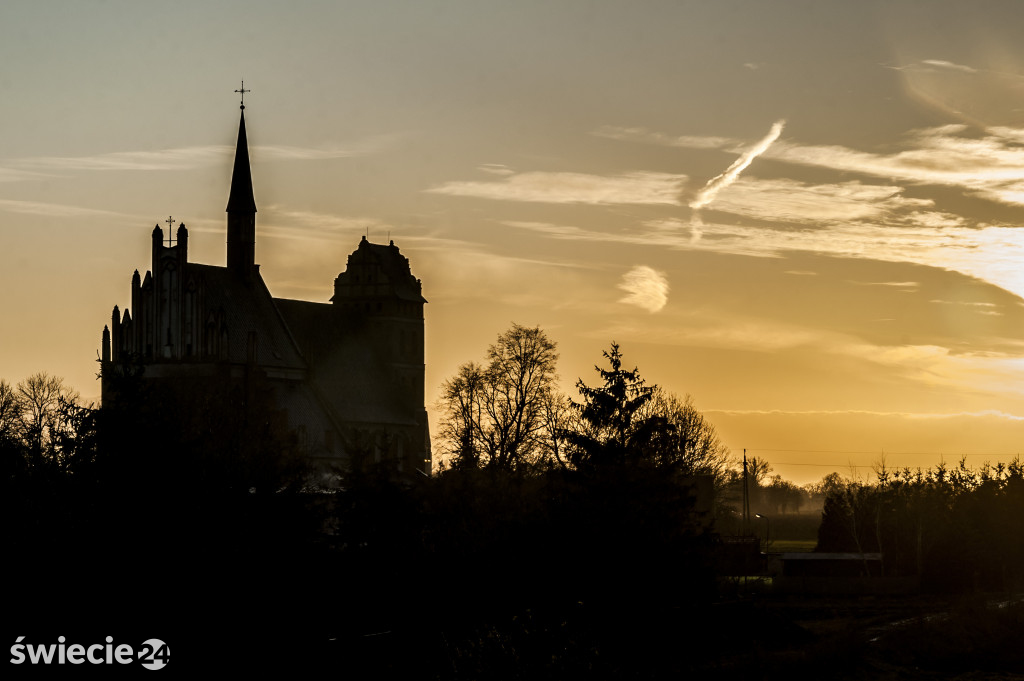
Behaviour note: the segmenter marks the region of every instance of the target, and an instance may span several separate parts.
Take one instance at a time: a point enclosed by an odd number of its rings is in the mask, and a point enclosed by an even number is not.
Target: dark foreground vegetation
[[[818,551],[878,552],[883,553],[882,574],[918,576],[927,592],[959,593],[982,590],[1010,592],[1024,590],[1024,466],[1018,457],[1008,465],[984,466],[979,470],[970,469],[963,460],[953,469],[941,464],[926,471],[905,469],[893,471],[880,466],[874,483],[845,481],[835,478],[827,480]]]
[[[81,641],[108,635],[135,642],[153,637],[169,642],[179,669],[323,669],[342,675],[396,674],[425,679],[704,678],[1020,678],[1024,610],[1023,605],[995,608],[1011,594],[975,592],[892,598],[828,598],[778,597],[716,574],[716,535],[695,523],[685,499],[645,476],[582,480],[572,475],[519,479],[476,473],[449,473],[417,484],[375,468],[357,476],[343,493],[227,493],[179,486],[126,484],[117,491],[103,484],[39,483],[47,503],[15,502],[21,522],[8,521],[9,591],[4,610],[10,640],[22,635],[49,642],[61,635]]]
[[[815,490],[823,495],[822,551],[883,551],[887,571],[921,576],[922,593],[897,597],[823,598],[772,595],[761,581],[726,575],[721,533],[731,520],[737,477],[711,428],[689,404],[646,386],[613,345],[593,387],[581,382],[579,403],[559,403],[544,389],[530,398],[549,400],[510,410],[505,398],[530,392],[500,389],[493,365],[516,377],[517,352],[499,346],[492,348],[491,366],[459,371],[465,382],[448,384],[452,401],[441,442],[450,464],[431,477],[357,454],[343,474],[342,488],[316,488],[271,404],[237,387],[180,401],[130,376],[122,377],[121,400],[100,410],[85,409],[56,380],[34,410],[23,394],[31,388],[0,383],[0,441],[4,470],[7,634],[37,642],[161,639],[169,643],[178,669],[320,669],[348,679],[373,676],[436,679],[696,678],[795,679],[1024,678],[1021,531],[1024,477],[1019,463],[975,471],[884,472],[870,486],[833,478]],[[791,490],[761,465],[752,497],[778,505]]]

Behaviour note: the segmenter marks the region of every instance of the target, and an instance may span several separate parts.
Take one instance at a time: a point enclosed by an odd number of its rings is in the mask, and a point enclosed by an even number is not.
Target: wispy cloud
[[[908,225],[897,227],[868,223],[839,223],[824,229],[786,230],[755,226],[703,224],[704,237],[696,244],[689,238],[689,224],[680,220],[662,222],[648,234],[629,237],[633,243],[647,243],[657,240],[663,245],[681,249],[696,249],[761,257],[777,257],[789,252],[811,252],[817,254],[910,263],[952,270],[989,282],[1024,298],[1024,272],[1019,264],[1024,261],[1024,229],[996,226],[941,228]],[[677,229],[674,238],[670,233],[671,224]]]
[[[512,224],[562,240],[600,241],[764,257],[780,257],[789,252],[805,252],[842,257],[911,263],[946,269],[977,277],[1024,298],[1024,228],[971,224],[961,216],[936,209],[931,199],[907,197],[903,188],[893,184],[867,184],[859,180],[827,184],[811,184],[787,178],[767,179],[743,176],[717,191],[712,208],[753,220],[760,224],[703,222],[696,210],[689,220],[675,219],[647,222],[644,230],[604,232],[562,224]],[[768,147],[763,155],[794,162],[918,182],[957,185],[972,193],[1007,200],[1018,185],[1024,203],[1024,129],[994,128],[981,137],[968,137],[964,126],[956,125],[917,131],[910,137],[913,149],[888,155],[865,153],[841,147],[802,146],[779,140]],[[671,144],[690,144],[677,138]]]
[[[977,196],[1005,204],[1024,205],[1024,129],[997,126],[985,128],[980,136],[972,135],[966,125],[955,124],[912,131],[905,139],[904,150],[886,154],[868,152],[837,145],[804,145],[791,141],[777,141],[762,153],[764,157],[797,165],[816,167],[920,185],[936,185],[957,187]],[[594,134],[621,140],[686,148],[718,148],[734,153],[737,149],[736,140],[730,138],[682,136],[675,137],[639,128],[602,128]]]
[[[669,288],[668,280],[666,275],[648,266],[640,265],[633,268],[624,274],[618,288],[626,291],[627,295],[618,301],[623,303],[637,306],[652,313],[660,311],[667,304]]]
[[[933,304],[951,305],[971,308],[975,313],[990,316],[1005,316],[1003,312],[999,311],[999,305],[987,302],[961,301],[952,301],[937,299],[928,301]]]
[[[538,233],[555,238],[571,240],[600,241],[618,241],[615,235],[591,231],[575,226],[539,222],[519,221],[502,221],[501,224]]]
[[[261,234],[272,238],[296,238],[321,240],[325,239],[334,240],[341,234],[351,235],[369,232],[378,239],[386,238],[386,234],[394,228],[376,218],[345,216],[306,210],[291,209],[280,205],[271,205],[261,210],[264,216],[259,228]]]
[[[1017,66],[993,51],[986,56],[980,56],[979,62],[971,65],[938,58],[928,59],[888,67],[898,72],[903,81],[905,93],[923,105],[937,109],[945,119],[958,119],[982,128],[1008,122],[1019,123],[1019,109],[1007,104],[1018,100],[1024,80]]]
[[[117,152],[81,157],[43,157],[18,159],[19,165],[60,170],[86,170],[93,171],[126,170],[186,170],[223,162],[234,151],[230,145],[209,145],[150,151]]]
[[[857,341],[846,344],[838,344],[828,348],[828,352],[849,356],[885,367],[891,371],[925,384],[964,389],[987,391],[993,394],[1024,394],[1024,361],[1018,353],[1014,355],[994,352],[954,353],[948,348],[930,345],[881,346]]]
[[[886,155],[858,151],[836,146],[808,146],[780,144],[766,154],[772,158],[793,163],[895,179],[916,184],[932,184],[959,187],[975,195],[1001,203],[1024,204],[1024,150],[1017,138],[1024,130],[991,129],[982,137],[966,136],[967,127],[960,125],[948,125],[914,132],[909,138],[910,149]]]
[[[995,303],[985,302],[959,301],[952,301],[937,299],[931,299],[929,303],[940,304],[957,305],[966,306],[977,307],[994,308],[999,306]]]
[[[495,250],[489,245],[435,235],[414,235],[397,242],[416,264],[416,275],[431,283],[429,291],[425,291],[426,297],[448,306],[460,300],[481,301],[489,307],[495,304],[507,304],[530,309],[532,314],[541,309],[560,309],[576,307],[592,308],[593,304],[585,286],[582,271],[591,268],[550,259],[517,256]],[[428,253],[430,258],[417,257],[416,253]]]
[[[802,410],[798,411],[782,410],[738,410],[710,409],[703,412],[707,414],[740,415],[792,416],[857,415],[928,420],[941,420],[967,418],[989,418],[1014,422],[1024,421],[1024,416],[996,410],[967,411],[944,413],[901,412],[861,410]]]
[[[977,73],[977,69],[973,68],[969,66],[944,60],[932,59],[926,59],[916,63],[907,65],[902,67],[898,67],[898,70],[929,68],[936,69],[957,71],[965,73]]]
[[[325,160],[360,156],[375,153],[385,146],[385,141],[372,140],[347,147],[335,146],[320,148],[300,147],[281,145],[261,145],[253,147],[250,151],[254,161],[269,160]]]
[[[59,204],[5,199],[0,199],[0,210],[16,213],[48,217],[67,218],[83,217],[122,218],[134,218],[129,215],[111,211]]]
[[[147,151],[127,151],[76,157],[41,157],[16,159],[12,163],[21,167],[71,171],[175,171],[188,170],[215,165],[224,165],[233,156],[234,145],[207,145]],[[371,153],[381,147],[380,142],[370,141],[347,147],[310,148],[281,145],[264,145],[250,147],[252,161],[277,160],[319,160],[349,157]],[[0,170],[0,181],[4,174]]]
[[[639,337],[651,342],[667,345],[736,350],[765,353],[808,348],[826,345],[826,334],[817,330],[777,321],[747,317],[740,319],[724,319],[713,315],[697,314],[688,317],[684,325],[674,321],[669,325],[631,325],[618,321],[609,327],[595,330],[591,335],[598,337]],[[848,338],[842,337],[840,341],[851,342]]]
[[[431,193],[497,200],[567,204],[572,203],[600,205],[625,204],[652,204],[679,205],[678,197],[687,177],[683,175],[651,172],[634,172],[611,176],[561,172],[526,172],[509,176],[501,181],[484,182],[470,181],[454,181],[425,190]]]
[[[877,286],[907,289],[917,289],[920,287],[920,283],[915,281],[894,281],[872,282],[851,281],[850,283],[861,286]]]
[[[630,244],[684,250],[698,250],[756,257],[782,257],[791,252],[803,252],[849,258],[863,258],[891,262],[904,262],[956,271],[991,283],[1024,298],[1024,272],[1019,264],[1024,261],[1024,229],[998,226],[937,228],[925,225],[840,222],[818,229],[797,229],[731,224],[701,223],[702,239],[693,239],[692,222],[675,219],[645,222],[646,231],[620,232],[602,232],[573,226],[542,223],[503,222],[510,226],[531,230],[556,239]]]
[[[783,178],[776,179],[742,178],[722,192],[715,202],[713,209],[762,220],[807,224],[819,224],[837,221],[879,219],[896,211],[931,207],[933,202],[929,200],[905,198],[901,187],[886,185],[869,185],[854,181],[832,184],[811,184]]]
[[[593,132],[595,136],[622,141],[643,143],[684,148],[715,149],[724,149],[742,153],[742,140],[727,137],[715,136],[701,136],[693,135],[673,136],[639,127],[602,126]]]
[[[551,281],[560,281],[555,290],[578,291],[578,271],[592,266],[541,258],[519,257],[495,251],[485,244],[423,231],[422,227],[388,223],[374,218],[342,215],[294,208],[278,204],[261,209],[260,234],[274,245],[259,254],[268,273],[272,273],[274,290],[285,296],[306,299],[321,299],[324,295],[324,281],[330,281],[344,265],[345,259],[366,232],[373,243],[387,243],[390,236],[403,253],[416,263],[416,274],[433,283],[428,297],[437,296],[448,303],[460,299],[486,300],[526,306],[553,305]],[[567,293],[556,305],[564,304],[573,297]],[[430,252],[429,259],[415,255]],[[311,241],[317,244],[312,252],[309,247]],[[221,232],[222,224],[214,225]]]
[[[850,335],[748,315],[738,318],[702,312],[688,317],[684,325],[673,319],[672,325],[632,325],[619,321],[594,333],[609,337],[626,338],[635,337],[666,345],[796,355],[806,358],[814,354],[834,363],[837,359],[882,369],[891,380],[911,381],[923,385],[986,392],[993,395],[1024,396],[1024,360],[1020,352],[957,352],[939,345],[888,345],[871,343]]]
[[[0,183],[26,181],[44,179],[55,177],[49,174],[20,169],[16,169],[0,167]]]
[[[483,172],[496,175],[505,176],[516,174],[514,170],[507,166],[502,164],[494,164],[486,163],[478,166],[477,169]]]
[[[781,135],[785,122],[781,120],[774,123],[767,135],[733,162],[723,173],[711,179],[697,194],[694,199],[689,202],[689,206],[694,210],[698,210],[710,204],[715,198],[718,193],[736,181],[741,173],[759,156],[763,154]]]

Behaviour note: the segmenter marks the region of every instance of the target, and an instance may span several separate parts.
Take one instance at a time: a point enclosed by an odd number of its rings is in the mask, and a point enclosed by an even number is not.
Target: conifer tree
[[[588,468],[640,463],[649,452],[652,439],[659,433],[670,428],[664,416],[645,412],[644,408],[655,396],[656,386],[648,386],[635,367],[631,370],[622,369],[622,356],[618,343],[612,342],[610,350],[602,352],[609,365],[608,370],[595,365],[604,385],[590,387],[580,379],[576,384],[583,401],[573,405],[579,416],[580,428],[564,435],[570,446],[569,460],[578,468]]]

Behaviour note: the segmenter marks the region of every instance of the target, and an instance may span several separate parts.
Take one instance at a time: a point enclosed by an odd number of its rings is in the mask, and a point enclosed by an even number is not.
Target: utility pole
[[[750,511],[749,498],[748,473],[748,469],[746,453],[745,447],[743,453],[743,470],[742,493],[742,528],[743,536],[749,536]]]

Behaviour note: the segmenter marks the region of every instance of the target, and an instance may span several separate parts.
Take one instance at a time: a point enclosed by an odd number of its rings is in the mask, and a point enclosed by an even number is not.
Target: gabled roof
[[[245,363],[248,358],[248,339],[250,332],[256,332],[257,344],[256,364],[266,367],[305,369],[306,365],[261,276],[257,272],[250,285],[246,284],[225,267],[188,263],[187,274],[201,289],[206,312],[223,311],[228,332],[228,346],[227,359],[232,362]]]

